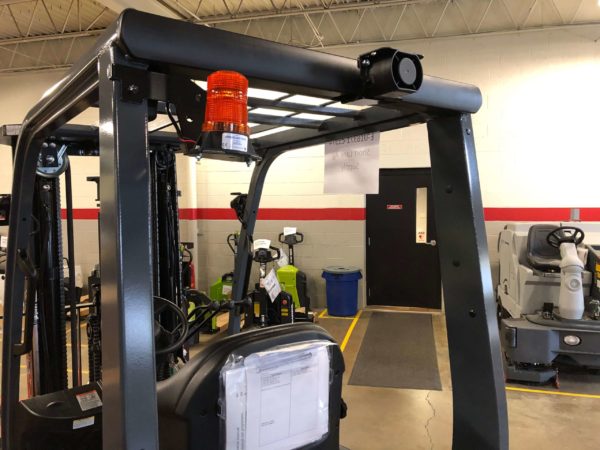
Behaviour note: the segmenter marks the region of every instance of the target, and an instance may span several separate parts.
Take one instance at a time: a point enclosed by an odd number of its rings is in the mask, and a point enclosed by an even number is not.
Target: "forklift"
[[[301,435],[285,435],[270,448],[285,449],[339,450],[340,422],[345,413],[341,396],[344,361],[340,348],[326,331],[312,323],[285,324],[239,333],[243,311],[248,307],[248,286],[253,255],[250,250],[264,184],[270,165],[284,152],[371,132],[386,131],[426,122],[428,130],[447,322],[454,412],[453,449],[507,450],[508,427],[498,332],[492,319],[495,315],[470,114],[481,107],[482,95],[476,87],[424,75],[420,56],[388,48],[376,49],[353,59],[298,48],[132,10],[125,10],[72,69],[30,111],[16,134],[3,332],[2,396],[1,400],[2,450],[44,449],[205,450],[224,448],[256,448],[261,422],[245,399],[257,392],[256,385],[242,381],[259,372],[275,384],[278,373],[298,373],[298,361],[324,370],[313,370],[315,383],[299,380],[298,391],[318,394],[309,406],[316,425]],[[98,106],[99,114],[100,200],[102,319],[102,382],[69,387],[62,375],[47,393],[26,399],[19,398],[20,370],[23,356],[30,353],[38,287],[58,282],[40,266],[39,244],[48,231],[56,233],[33,200],[45,182],[36,180],[36,164],[45,144],[50,145],[68,122],[87,108]],[[179,147],[157,162],[166,167],[176,151],[195,158],[210,158],[255,165],[244,206],[229,310],[229,337],[209,345],[167,378],[157,382],[157,369],[171,367],[156,355],[178,354],[195,326],[189,326],[185,306],[162,296],[156,281],[172,278],[176,266],[157,271],[155,253],[162,248],[177,249],[172,240],[156,245],[153,222],[160,217],[155,202],[149,147],[153,133],[148,131],[148,124],[164,113],[172,119]],[[253,87],[326,99],[320,106],[247,98],[248,82]],[[296,116],[274,118],[252,112],[258,104],[292,111]],[[287,127],[252,140],[248,122],[258,123],[259,131]],[[289,397],[260,404],[271,411],[294,411],[281,402]],[[48,337],[60,344],[65,336],[61,328],[47,331]],[[303,111],[328,117],[318,121],[295,117]],[[52,364],[64,368],[62,353],[52,354]],[[358,111],[338,106],[349,103],[369,106]],[[193,82],[208,76],[207,91]],[[174,206],[161,189],[160,204]],[[59,307],[53,313],[62,320]]]

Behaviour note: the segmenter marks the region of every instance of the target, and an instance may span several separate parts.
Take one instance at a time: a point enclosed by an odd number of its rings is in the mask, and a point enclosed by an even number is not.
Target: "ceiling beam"
[[[30,2],[36,1],[34,0],[0,0],[0,6],[8,5],[12,5]]]
[[[37,42],[59,40],[87,37],[96,36],[100,35],[105,30],[89,30],[87,31],[69,32],[57,34],[42,35],[22,37],[2,39],[0,39],[0,46],[14,45],[19,44]]]
[[[424,41],[432,41],[454,39],[515,34],[534,32],[552,31],[559,30],[565,31],[570,30],[579,30],[589,28],[597,29],[600,25],[600,21],[591,21],[565,25],[543,25],[530,27],[519,29],[509,29],[490,31],[482,31],[470,33],[468,32],[445,35],[440,35],[433,37],[415,37],[384,41],[377,41],[361,42],[342,44],[325,45],[324,48],[318,47],[314,47],[315,50],[342,48],[359,47],[368,45],[373,47],[389,45],[392,43],[402,43]]]
[[[399,5],[410,5],[426,3],[428,0],[364,0],[359,2],[334,4],[328,7],[318,6],[291,7],[283,9],[258,12],[241,13],[232,15],[227,14],[201,17],[201,23],[206,24],[213,24],[237,22],[250,20],[269,19],[278,17],[295,16],[317,13],[333,13],[341,11],[361,11],[366,9],[387,7]]]
[[[187,19],[187,17],[183,15],[175,8],[163,0],[97,0],[119,15],[124,10],[130,8],[137,9],[137,10],[162,16],[177,19]]]

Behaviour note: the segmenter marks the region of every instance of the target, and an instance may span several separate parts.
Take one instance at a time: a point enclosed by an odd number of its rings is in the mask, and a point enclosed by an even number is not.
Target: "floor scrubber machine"
[[[544,383],[553,381],[558,388],[558,370],[555,363],[563,363],[595,369],[600,368],[600,292],[598,288],[600,269],[600,246],[584,244],[585,235],[584,228],[589,232],[589,243],[600,237],[600,227],[596,224],[519,224],[508,224],[499,236],[500,278],[497,291],[498,295],[501,335],[504,353],[507,379],[533,383]]]

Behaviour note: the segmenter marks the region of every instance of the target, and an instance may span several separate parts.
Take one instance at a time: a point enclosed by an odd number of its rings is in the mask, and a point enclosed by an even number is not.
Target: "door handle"
[[[437,242],[436,240],[432,240],[428,242],[425,242],[426,245],[431,245],[429,246],[435,247],[437,246]]]

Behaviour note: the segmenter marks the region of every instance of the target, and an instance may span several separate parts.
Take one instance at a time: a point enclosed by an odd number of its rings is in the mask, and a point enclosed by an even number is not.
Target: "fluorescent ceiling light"
[[[362,110],[369,108],[371,107],[369,106],[363,106],[347,104],[346,104],[338,102],[333,104],[327,105],[328,107],[344,109],[357,111]]]
[[[270,100],[275,100],[279,99],[288,95],[287,93],[276,91],[261,89],[249,87],[248,92],[249,97],[265,99]]]
[[[332,100],[320,98],[301,95],[294,95],[284,100],[287,102],[307,105],[318,106],[322,105],[331,101]]]
[[[259,138],[270,135],[285,131],[292,129],[292,127],[284,126],[283,126],[271,129],[251,135],[251,138],[254,139]]]
[[[274,116],[281,117],[289,116],[293,114],[293,111],[280,110],[276,109],[264,108],[256,108],[252,110],[251,109],[250,113],[257,114]]]
[[[275,100],[279,99],[288,95],[287,93],[283,92],[261,89],[249,87],[248,90],[248,96],[250,97],[271,100]],[[204,90],[207,91],[207,82],[202,80],[191,80],[196,84]]]
[[[301,113],[293,116],[295,118],[309,120],[318,121],[322,121],[330,119],[334,117],[334,116],[319,114],[305,113]]]

